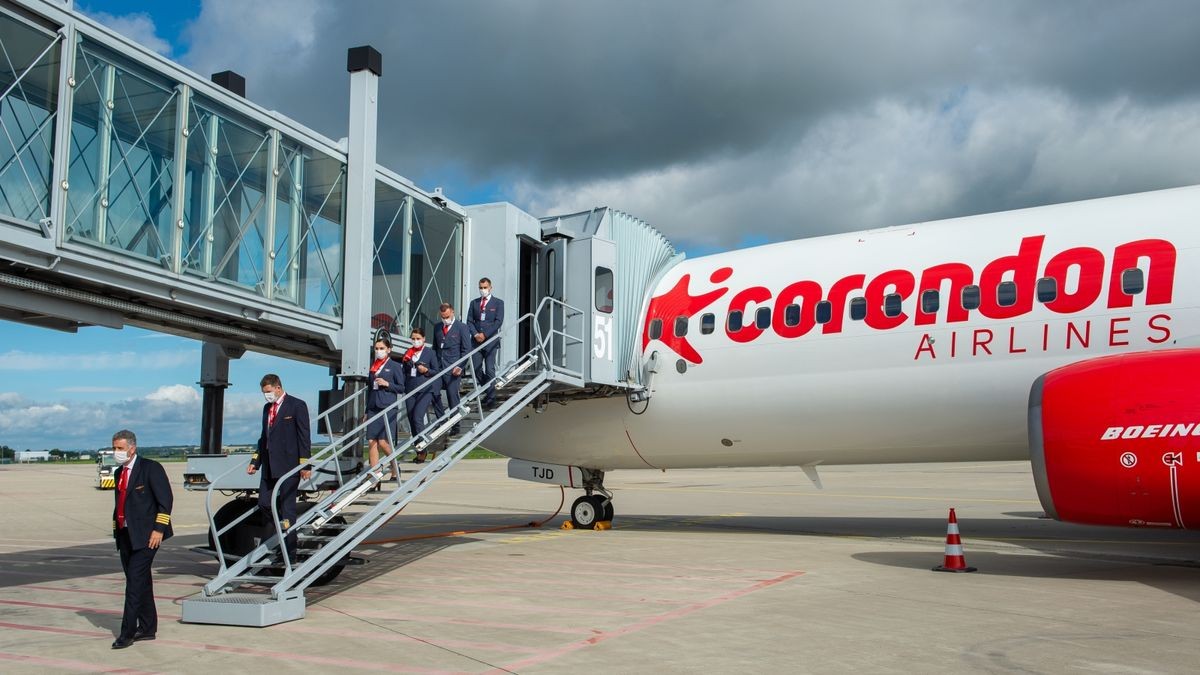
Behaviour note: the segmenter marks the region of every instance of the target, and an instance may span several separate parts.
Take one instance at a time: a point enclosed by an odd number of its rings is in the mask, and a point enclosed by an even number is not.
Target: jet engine
[[[1177,528],[1200,527],[1200,349],[1174,349],[1094,358],[1051,371],[1036,380],[1030,395],[1029,428],[1032,468],[1040,501],[1049,516],[1064,521],[1088,524]]]

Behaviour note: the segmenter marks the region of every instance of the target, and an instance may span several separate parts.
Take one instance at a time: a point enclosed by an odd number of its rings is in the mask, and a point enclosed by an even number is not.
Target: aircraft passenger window
[[[603,313],[611,313],[613,310],[613,297],[614,279],[613,272],[609,269],[602,267],[597,267],[595,271],[595,297],[594,301],[596,310]]]
[[[785,310],[784,324],[788,327],[794,327],[800,324],[801,309],[800,305],[794,303],[787,306]]]
[[[687,335],[688,329],[688,316],[677,316],[674,322],[674,335],[677,337],[682,337]]]
[[[660,339],[662,335],[662,319],[656,318],[651,321],[649,328],[649,335],[650,339]]]
[[[888,317],[895,317],[900,315],[902,310],[902,299],[900,295],[892,293],[894,294],[889,294],[884,297],[884,314]]]
[[[832,318],[832,305],[830,301],[822,301],[817,303],[815,313],[815,319],[818,324],[824,324],[830,322]]]
[[[980,305],[980,288],[976,285],[970,285],[962,287],[961,300],[962,308],[966,310],[976,310]]]
[[[741,330],[743,326],[743,313],[739,310],[729,312],[727,324],[727,330],[730,332],[737,332]]]
[[[1129,295],[1135,295],[1141,293],[1144,289],[1144,278],[1143,271],[1138,268],[1131,268],[1122,271],[1122,290]]]
[[[926,290],[921,295],[921,312],[928,314],[934,314],[938,311],[940,304],[939,290]]]
[[[853,320],[862,320],[865,318],[867,309],[866,302],[866,298],[858,297],[852,299],[850,303],[850,318]]]
[[[758,329],[765,329],[770,327],[771,315],[771,308],[767,307],[761,307],[756,310],[755,324]]]
[[[997,302],[998,306],[1005,307],[1015,305],[1017,300],[1017,286],[1015,282],[1011,281],[998,283],[997,290]]]
[[[715,329],[715,315],[712,313],[707,313],[701,316],[701,334],[705,334],[705,335],[713,333]]]
[[[1052,277],[1046,277],[1038,279],[1036,288],[1038,301],[1044,303],[1052,302],[1057,296],[1057,280]]]

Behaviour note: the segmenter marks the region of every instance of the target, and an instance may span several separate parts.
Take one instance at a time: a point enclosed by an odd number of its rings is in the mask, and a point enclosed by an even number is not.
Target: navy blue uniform
[[[435,349],[442,368],[459,367],[465,372],[469,366],[464,358],[473,347],[470,330],[464,323],[456,320],[448,326],[443,325],[433,330]],[[458,407],[460,400],[462,375],[455,376],[448,371],[442,378],[442,387],[446,393],[446,403],[451,408]],[[442,404],[440,394],[434,397],[434,409],[436,417],[441,417],[445,409]]]
[[[366,410],[367,417],[371,418],[395,403],[398,397],[404,390],[404,378],[401,364],[388,358],[378,371],[370,371]],[[398,419],[398,409],[393,409],[386,416],[382,416],[369,424],[366,431],[368,440],[385,440],[391,443],[395,437]],[[377,377],[386,381],[384,385],[375,385]]]
[[[115,473],[116,485],[113,519],[113,531],[126,579],[124,611],[118,640],[131,640],[135,634],[153,636],[157,631],[157,614],[153,594],[151,567],[158,548],[149,548],[150,532],[161,532],[164,541],[173,535],[170,516],[173,504],[173,497],[169,481],[161,464],[135,454],[131,471],[128,465],[119,467]],[[124,523],[118,522],[118,508],[123,492],[125,496],[124,511]],[[120,489],[125,471],[131,472],[125,482],[125,491]]]
[[[258,450],[252,457],[251,464],[259,470],[260,480],[258,506],[267,513],[271,513],[270,496],[277,482],[288,472],[298,466],[306,465],[309,461],[311,444],[309,414],[306,402],[286,393],[279,402],[264,404],[261,435],[258,441]],[[300,478],[297,472],[286,479],[280,487],[277,504],[278,512],[284,531],[296,521],[296,501]],[[290,557],[294,562],[296,546],[296,534],[287,535],[285,540]],[[279,404],[273,424],[269,424],[271,407]]]
[[[413,392],[431,379],[440,370],[437,357],[433,349],[426,347],[413,358],[411,349],[402,362],[406,393]],[[437,390],[436,383],[425,387],[418,393],[407,398],[406,405],[411,435],[415,436],[426,428],[426,415]],[[424,373],[420,373],[416,365],[424,365],[429,369]]]
[[[504,302],[495,296],[490,296],[485,303],[481,297],[471,300],[467,321],[472,336],[482,333],[486,342],[501,330],[504,318]],[[475,375],[478,383],[488,382],[496,377],[495,364],[501,340],[495,340],[473,357],[475,364]],[[483,400],[484,405],[493,405],[495,398],[494,385],[488,387]],[[473,343],[473,347],[477,347],[480,343]]]

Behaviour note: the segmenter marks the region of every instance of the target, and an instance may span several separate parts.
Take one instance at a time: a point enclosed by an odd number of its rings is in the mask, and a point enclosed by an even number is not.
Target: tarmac
[[[95,467],[79,465],[0,465],[0,672],[309,672],[318,670],[446,673],[545,672],[680,673],[704,672],[889,673],[1185,673],[1200,665],[1200,533],[1077,526],[1042,519],[1027,462],[821,468],[824,490],[817,490],[798,468],[615,472],[608,477],[616,512],[612,531],[560,530],[575,493],[567,490],[561,513],[535,528],[563,502],[561,489],[507,479],[504,460],[469,460],[458,464],[356,553],[366,563],[350,567],[329,586],[309,590],[306,619],[262,629],[181,624],[179,604],[215,573],[216,562],[193,548],[207,542],[204,494],[182,490],[182,464],[166,464],[175,486],[175,537],[166,542],[155,563],[155,589],[160,620],[158,638],[118,652],[110,649],[122,610],[123,578],[111,535],[112,492],[95,490]],[[943,560],[948,508],[956,507],[970,575],[932,572]]]

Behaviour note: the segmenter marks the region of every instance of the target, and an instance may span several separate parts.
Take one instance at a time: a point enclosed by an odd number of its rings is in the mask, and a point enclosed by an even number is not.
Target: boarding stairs
[[[571,362],[564,354],[588,347],[579,334],[567,328],[581,311],[552,298],[545,298],[536,312],[530,313],[443,370],[419,389],[398,398],[396,403],[347,432],[311,457],[310,464],[334,472],[333,480],[318,480],[318,485],[333,488],[309,509],[298,514],[295,523],[283,523],[273,507],[274,533],[244,556],[233,556],[222,551],[222,536],[258,510],[253,504],[238,518],[219,526],[213,518],[213,495],[222,478],[215,479],[208,487],[207,504],[213,545],[220,565],[219,573],[196,595],[182,602],[182,619],[186,622],[263,627],[304,617],[306,588],[345,564],[351,552],[502,425],[546,392],[578,389],[585,385],[582,373],[562,364]],[[368,424],[397,410],[402,420],[407,400],[432,386],[454,367],[463,368],[463,381],[476,381],[472,356],[501,339],[516,339],[517,331],[532,327],[534,346],[500,371],[495,378],[466,390],[458,407],[448,409],[419,434],[398,441],[392,452],[374,465],[353,473],[341,469],[357,456]],[[428,451],[441,450],[412,475],[403,474],[395,484],[383,480],[392,464],[422,451]],[[481,405],[489,384],[496,387],[496,405],[489,409]],[[297,550],[294,559],[281,544],[291,533],[297,535]],[[279,484],[302,469],[297,466],[278,482],[270,503],[276,504]],[[449,433],[456,424],[461,428],[457,434]]]

